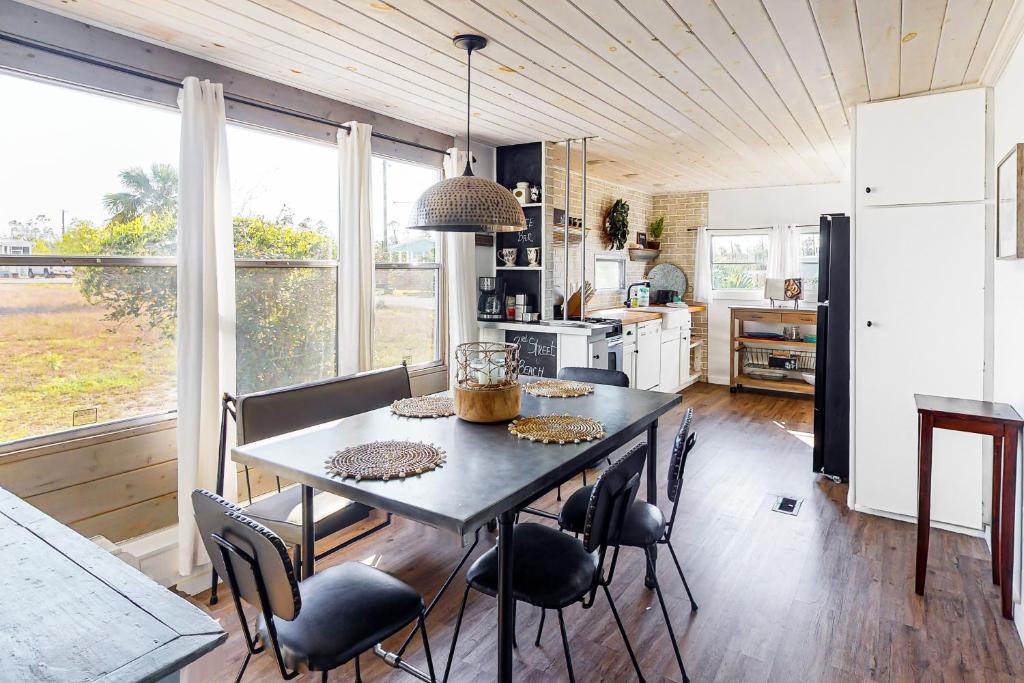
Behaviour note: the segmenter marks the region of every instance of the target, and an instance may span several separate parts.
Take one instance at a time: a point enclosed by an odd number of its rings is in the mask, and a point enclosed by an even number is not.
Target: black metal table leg
[[[301,566],[302,579],[308,578],[314,571],[314,544],[315,540],[314,527],[313,488],[303,484],[302,489],[301,503],[302,525],[302,542],[301,553],[302,557]]]
[[[514,600],[512,587],[514,511],[506,511],[500,514],[499,523],[498,552],[499,563],[498,580],[498,652],[497,683],[511,683],[513,679]]]
[[[658,470],[657,461],[657,438],[658,420],[654,420],[648,428],[647,435],[648,450],[647,459],[647,491],[646,500],[652,505],[657,505]],[[645,586],[649,589],[655,588],[655,579],[654,572],[656,568],[657,556],[657,549],[653,548],[645,579]]]

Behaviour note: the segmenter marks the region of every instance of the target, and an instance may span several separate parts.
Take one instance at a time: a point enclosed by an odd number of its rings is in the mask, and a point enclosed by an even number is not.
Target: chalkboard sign
[[[496,265],[503,266],[504,262],[501,258],[501,250],[505,248],[517,248],[516,265],[522,267],[528,266],[529,262],[527,248],[542,248],[542,232],[541,228],[542,220],[540,207],[526,207],[524,211],[527,225],[525,230],[516,232],[497,233]],[[541,265],[539,254],[537,265]]]
[[[520,375],[524,377],[557,377],[557,335],[553,333],[535,332],[527,332],[506,330],[505,335],[506,342],[518,344],[520,356]]]

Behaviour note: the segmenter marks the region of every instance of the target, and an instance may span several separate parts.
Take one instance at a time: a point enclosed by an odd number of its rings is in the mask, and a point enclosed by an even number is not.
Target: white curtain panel
[[[459,344],[478,340],[478,328],[476,322],[476,297],[477,293],[475,265],[475,236],[471,233],[446,232],[440,233],[443,237],[444,265],[447,277],[448,339],[448,362],[450,378],[454,382],[455,373],[454,352]],[[449,149],[444,161],[444,174],[447,179],[460,175],[466,164],[466,153],[453,148]]]
[[[230,188],[223,93],[221,85],[186,77],[178,99],[181,116],[178,207],[177,294],[177,418],[179,573],[186,577],[207,560],[194,520],[190,494],[194,488],[215,489],[218,452],[220,403],[223,392],[235,392],[235,297]],[[225,496],[235,500],[235,476],[226,476]],[[228,473],[235,472],[228,463]]]
[[[337,341],[339,374],[343,376],[372,369],[371,341],[372,337],[374,288],[374,262],[371,219],[372,189],[371,125],[348,121],[349,131],[339,127],[337,135],[339,157],[339,201],[340,233],[337,299],[339,330]]]
[[[800,276],[799,236],[798,229],[794,224],[773,226],[770,237],[766,279],[781,279]]]
[[[711,249],[710,238],[707,227],[700,227],[697,232],[697,238],[695,251],[696,257],[693,290],[694,301],[702,303],[709,303],[711,294]]]

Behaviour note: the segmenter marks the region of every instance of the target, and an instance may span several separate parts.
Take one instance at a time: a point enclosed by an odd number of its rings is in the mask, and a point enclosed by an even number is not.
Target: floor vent
[[[803,499],[787,496],[777,496],[771,510],[781,513],[796,516],[799,512],[803,502]]]

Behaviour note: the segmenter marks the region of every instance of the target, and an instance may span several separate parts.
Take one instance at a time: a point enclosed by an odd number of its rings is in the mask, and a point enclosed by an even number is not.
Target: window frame
[[[624,291],[626,287],[626,258],[605,253],[595,253],[594,276],[596,291],[601,292],[607,292]],[[608,288],[596,287],[597,281],[597,261],[614,262],[618,265],[618,286],[613,288]]]
[[[0,456],[35,448],[45,447],[132,430],[144,430],[155,424],[176,421],[177,405],[172,409],[59,430],[0,443]],[[70,256],[31,254],[0,254],[0,266],[28,267],[45,266],[94,267],[128,266],[143,267],[177,267],[177,256]],[[408,370],[411,377],[447,371],[447,273],[443,235],[438,241],[437,262],[426,264],[386,264],[409,268],[425,268],[437,271],[438,323],[435,333],[435,343],[438,350],[438,360],[409,366]],[[57,87],[81,91],[133,104],[139,104],[159,109],[177,111],[176,107],[158,99],[134,96],[94,86],[71,82],[49,76],[26,73],[0,65],[0,75],[32,80]],[[316,135],[285,128],[288,123],[301,122],[301,118],[279,113],[274,120],[282,124],[281,128],[237,117],[248,113],[261,121],[266,119],[258,108],[251,111],[243,107],[233,107],[228,110],[227,123],[252,128],[273,134],[296,138],[333,147],[334,143]],[[235,259],[234,268],[334,268],[336,296],[339,288],[340,258],[324,260],[266,259]],[[440,178],[443,174],[443,166],[386,154],[373,154],[386,159],[437,169]],[[340,223],[334,240],[341,247]],[[336,334],[340,333],[340,320],[336,324]],[[335,375],[338,371],[338,360],[336,356]]]
[[[755,229],[708,229],[709,266],[713,273],[714,265],[714,238],[729,236],[762,236],[770,240],[771,228],[759,228]],[[764,287],[744,288],[715,288],[712,275],[711,282],[711,299],[745,300],[764,300]]]
[[[432,263],[408,263],[378,262],[374,259],[374,270],[432,270],[437,271],[435,276],[437,301],[436,316],[437,323],[434,333],[437,356],[434,360],[406,366],[411,377],[446,370],[448,353],[447,316],[447,252],[445,245],[444,233],[437,232],[436,261]],[[382,154],[372,154],[371,158],[378,158],[386,163],[390,161],[435,169],[438,174],[437,181],[443,180],[443,168]],[[371,328],[371,348],[374,343],[374,333],[376,326],[376,306],[373,306],[373,315],[374,323]]]

